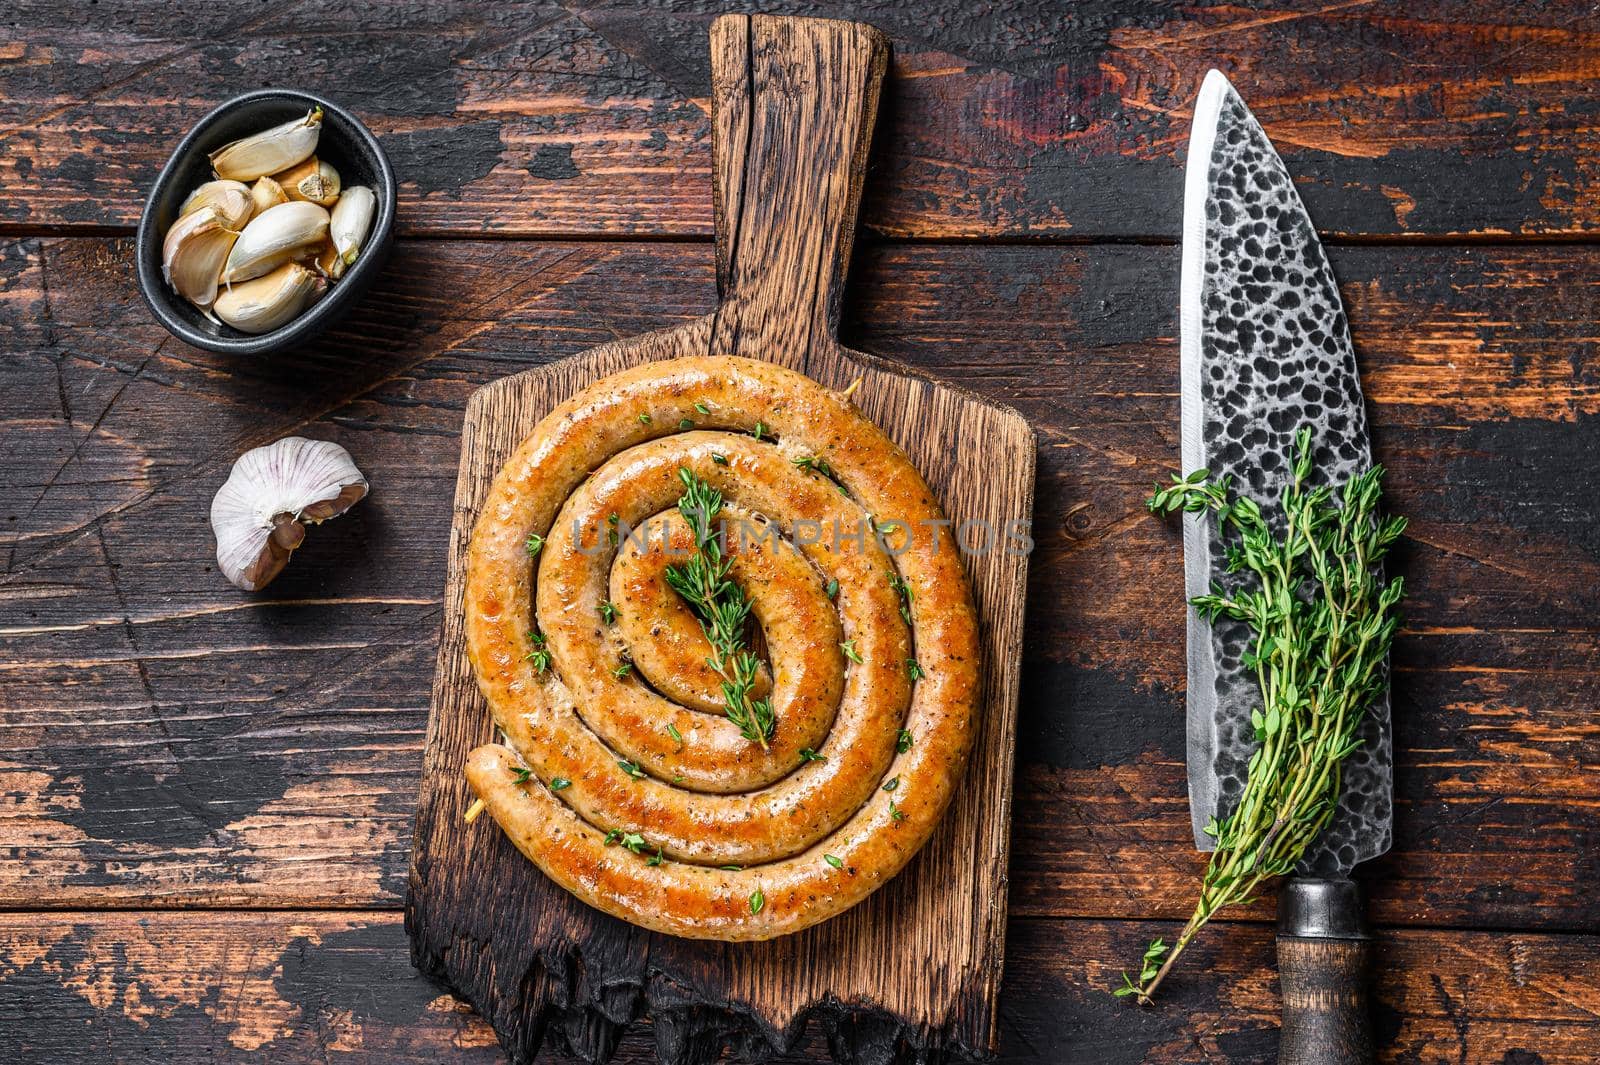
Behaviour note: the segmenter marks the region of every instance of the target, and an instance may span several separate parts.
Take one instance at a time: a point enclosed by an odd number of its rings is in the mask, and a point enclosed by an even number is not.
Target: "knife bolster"
[[[1359,885],[1351,879],[1311,879],[1295,877],[1284,882],[1279,893],[1278,906],[1278,935],[1285,936],[1350,940],[1369,940],[1370,936],[1365,921],[1364,908]]]
[[[1352,881],[1303,880],[1298,878],[1287,881],[1280,896],[1277,950],[1282,998],[1280,1065],[1367,1065],[1374,1059],[1367,998],[1367,974],[1371,940],[1364,921],[1359,887]]]

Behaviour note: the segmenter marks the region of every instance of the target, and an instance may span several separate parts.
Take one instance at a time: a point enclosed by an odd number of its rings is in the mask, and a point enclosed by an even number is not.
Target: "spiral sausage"
[[[741,358],[711,356],[648,364],[598,381],[551,412],[506,464],[491,488],[469,548],[465,617],[469,659],[505,742],[475,749],[466,768],[469,784],[516,846],[551,878],[593,906],[648,928],[697,939],[760,940],[800,930],[851,907],[893,876],[926,841],[951,798],[971,745],[978,690],[977,621],[960,558],[932,493],[904,454],[842,396],[793,371]],[[674,509],[688,474],[719,491],[731,579],[745,592],[769,652],[755,695],[769,690],[777,721],[766,745],[750,741],[726,716],[709,645],[692,611],[665,583],[665,569],[694,549],[694,533]],[[886,538],[873,532],[885,518],[897,524]]]

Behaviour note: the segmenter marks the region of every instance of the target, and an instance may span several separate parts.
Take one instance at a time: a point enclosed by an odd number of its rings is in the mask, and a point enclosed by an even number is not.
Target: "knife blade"
[[[1208,73],[1197,101],[1186,174],[1181,291],[1182,467],[1232,477],[1234,488],[1277,515],[1280,494],[1291,473],[1286,461],[1296,429],[1311,424],[1315,449],[1314,483],[1340,483],[1372,464],[1367,424],[1356,359],[1337,285],[1317,235],[1286,168],[1257,121],[1224,75]],[[1187,761],[1192,827],[1198,849],[1212,851],[1216,842],[1202,830],[1212,816],[1221,818],[1238,803],[1255,743],[1248,716],[1262,701],[1253,673],[1240,664],[1248,633],[1241,621],[1206,622],[1191,606],[1188,613]],[[1356,864],[1385,853],[1392,840],[1392,757],[1387,693],[1367,714],[1360,748],[1345,761],[1343,787],[1336,814],[1298,868],[1301,875],[1347,876]],[[1214,582],[1233,588],[1213,524],[1204,513],[1184,515],[1185,590],[1190,597],[1206,593]]]
[[[1225,77],[1212,69],[1197,97],[1186,172],[1180,311],[1183,470],[1230,478],[1235,491],[1254,500],[1281,524],[1280,496],[1293,473],[1287,459],[1297,429],[1312,427],[1315,484],[1341,484],[1372,463],[1357,362],[1336,280],[1292,179],[1258,121]],[[1367,949],[1359,892],[1349,875],[1356,865],[1386,852],[1392,839],[1392,748],[1387,684],[1361,724],[1361,744],[1345,761],[1337,810],[1280,893],[1278,950],[1284,1011],[1280,1060],[1288,1065],[1370,1061],[1372,1052],[1362,983]],[[1191,605],[1187,618],[1187,763],[1192,826],[1197,848],[1210,852],[1216,843],[1204,830],[1211,818],[1223,819],[1238,805],[1256,745],[1250,712],[1263,703],[1257,680],[1241,660],[1250,636],[1245,623],[1222,618],[1210,623]],[[1185,584],[1188,597],[1236,589],[1244,575],[1227,575],[1225,553],[1209,513],[1184,515]]]

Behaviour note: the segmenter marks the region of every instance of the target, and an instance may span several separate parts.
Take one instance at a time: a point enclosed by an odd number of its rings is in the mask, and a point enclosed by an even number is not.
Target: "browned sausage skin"
[[[900,451],[843,397],[790,370],[734,357],[703,357],[646,365],[597,382],[553,411],[510,459],[490,490],[469,550],[466,608],[468,652],[492,712],[513,750],[493,744],[472,753],[468,781],[515,844],[548,875],[593,905],[646,927],[697,938],[762,939],[799,930],[846,909],[894,875],[926,840],[946,806],[969,751],[977,695],[977,636],[974,609],[952,536],[928,533],[943,518],[928,486]],[[606,529],[657,522],[680,543],[685,531],[666,518],[680,492],[679,469],[689,470],[725,495],[728,515],[764,519],[786,533],[892,516],[917,532],[892,558],[873,535],[761,546],[735,562],[769,644],[777,727],[765,751],[719,715],[710,676],[684,663],[691,636],[679,603],[653,635],[648,612],[661,604],[660,560],[646,564],[606,540]],[[553,665],[542,673],[529,658],[534,626],[547,642]],[[525,542],[542,536],[536,584]],[[636,853],[606,835],[635,832]],[[801,458],[821,459],[838,483],[823,475]],[[623,614],[620,624],[600,609],[608,602]],[[912,684],[909,664],[914,657],[923,676]]]

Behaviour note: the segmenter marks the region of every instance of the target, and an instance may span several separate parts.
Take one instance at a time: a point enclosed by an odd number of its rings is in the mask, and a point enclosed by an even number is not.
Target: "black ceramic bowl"
[[[176,336],[190,345],[220,353],[258,355],[284,350],[311,339],[343,316],[367,291],[378,274],[392,242],[396,198],[395,181],[387,159],[374,136],[352,115],[320,96],[292,90],[268,89],[239,96],[214,109],[184,138],[159,175],[146,202],[137,234],[137,272],[142,295],[159,321]],[[162,271],[162,244],[167,230],[176,218],[180,205],[195,188],[213,178],[208,154],[228,143],[304,115],[318,105],[325,111],[316,155],[339,171],[342,187],[369,186],[376,196],[376,215],[362,253],[324,297],[287,324],[271,332],[254,336],[211,321],[164,283]]]

